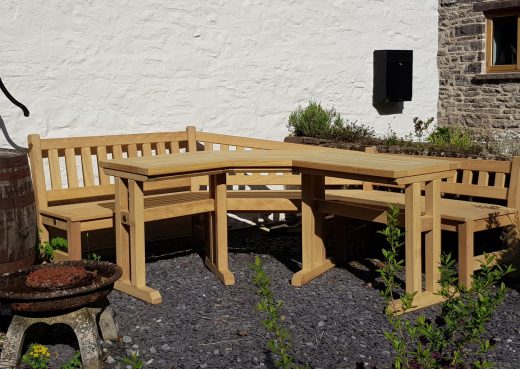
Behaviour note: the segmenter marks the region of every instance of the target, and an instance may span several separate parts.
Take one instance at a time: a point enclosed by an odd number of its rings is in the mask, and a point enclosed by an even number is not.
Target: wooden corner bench
[[[458,233],[458,260],[459,282],[467,286],[471,285],[473,272],[479,269],[483,259],[482,255],[475,255],[474,238],[475,232],[511,225],[520,207],[520,157],[514,157],[511,161],[507,161],[449,158],[461,163],[461,167],[455,176],[441,183],[441,192],[443,196],[440,203],[441,226],[444,230]],[[320,201],[318,207],[321,212],[346,217],[382,223],[386,223],[386,211],[389,204],[398,204],[403,210],[405,197],[403,193],[392,191],[387,187],[377,188],[376,184],[365,183],[363,189],[353,190],[329,191],[326,199]],[[501,250],[493,253],[498,262],[506,250]]]
[[[168,154],[179,155],[199,151],[238,150],[268,150],[275,149],[324,150],[318,147],[235,136],[200,132],[190,125],[185,131],[118,135],[62,138],[43,138],[35,134],[28,135],[29,154],[38,218],[42,241],[48,240],[49,235],[48,228],[56,228],[65,231],[69,246],[67,252],[56,251],[56,260],[78,259],[82,258],[81,236],[82,232],[114,228],[115,191],[114,178],[105,174],[98,165],[100,161],[120,158]],[[284,185],[300,185],[300,175],[290,173],[272,173],[253,172],[228,175],[227,183],[234,188],[228,195],[228,210],[238,212],[297,212],[301,203],[299,191],[283,190]],[[145,184],[144,192],[145,222],[188,215],[209,213],[214,210],[207,191],[208,176],[170,180]],[[327,178],[327,184],[332,185],[354,184],[359,182],[333,178]],[[271,186],[280,186],[276,191]]]

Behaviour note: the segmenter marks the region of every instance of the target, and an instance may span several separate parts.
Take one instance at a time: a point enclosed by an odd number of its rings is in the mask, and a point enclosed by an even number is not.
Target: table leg
[[[116,230],[117,244],[116,248],[118,265],[122,265],[124,272],[123,277],[115,283],[115,288],[123,292],[153,304],[158,304],[163,302],[159,291],[146,286],[145,261],[144,205],[144,201],[143,184],[134,180],[128,180],[126,185],[122,180],[118,180],[116,187],[117,194],[116,199],[121,198],[116,204]],[[129,211],[124,210],[125,206]]]
[[[206,252],[205,265],[226,285],[232,285],[236,282],[233,273],[229,270],[228,265],[227,210],[227,197],[226,174],[221,172],[220,174],[211,175],[209,185],[210,195],[214,200],[214,212],[210,214],[211,228],[211,233],[206,245]]]
[[[406,185],[405,190],[405,266],[406,292],[411,293],[416,292],[420,294],[422,290],[421,269],[421,210],[420,206],[421,196],[421,187],[419,182]]]
[[[413,307],[407,311],[411,311],[441,302],[443,298],[435,293],[438,289],[440,254],[440,213],[439,209],[440,195],[440,180],[434,180],[426,183],[425,190],[425,217],[432,217],[432,228],[426,234],[425,270],[426,274],[426,288],[423,292],[421,275],[422,269],[421,246],[421,210],[420,206],[421,194],[421,188],[420,183],[409,184],[405,188],[405,257],[406,293],[417,292],[413,301]],[[389,308],[394,309],[396,313],[402,313],[402,307],[399,300],[395,301],[389,304]]]
[[[303,173],[301,174],[302,186],[302,270],[294,274],[291,282],[293,286],[300,286],[315,278],[335,266],[330,260],[326,258],[325,248],[323,240],[324,215],[318,212],[315,206],[315,198],[325,198],[325,188],[324,177]]]

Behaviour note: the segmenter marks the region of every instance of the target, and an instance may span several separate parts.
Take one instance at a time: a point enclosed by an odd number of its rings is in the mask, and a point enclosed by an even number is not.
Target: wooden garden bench
[[[461,163],[461,169],[457,170],[457,175],[441,183],[441,192],[444,198],[440,201],[441,226],[443,230],[458,232],[458,256],[459,282],[467,286],[471,285],[473,271],[479,270],[483,259],[482,255],[475,255],[474,240],[475,232],[511,225],[520,206],[520,157],[515,157],[510,161],[506,161],[448,158]],[[387,187],[376,188],[375,184],[364,183],[362,190],[351,190],[329,191],[326,199],[319,202],[318,207],[321,212],[338,216],[385,223],[388,204],[398,204],[402,210],[405,198],[403,193],[392,191]],[[505,250],[493,252],[499,261]]]
[[[69,246],[68,252],[56,251],[56,259],[61,260],[82,258],[81,233],[99,229],[114,228],[114,179],[98,167],[98,161],[131,157],[170,154],[181,155],[197,151],[290,149],[309,150],[324,149],[311,146],[196,131],[195,127],[189,126],[185,131],[173,132],[64,138],[42,138],[36,134],[28,135],[29,154],[38,218],[42,241],[49,240],[48,227],[54,227],[65,231]],[[228,184],[235,188],[229,193],[228,210],[240,212],[297,212],[300,205],[299,191],[283,191],[283,185],[300,185],[299,174],[250,172],[228,175]],[[145,222],[214,211],[207,190],[208,180],[206,176],[171,180],[145,184]],[[342,179],[328,178],[327,184],[351,184],[356,182]],[[272,190],[267,186],[280,185],[280,190]]]

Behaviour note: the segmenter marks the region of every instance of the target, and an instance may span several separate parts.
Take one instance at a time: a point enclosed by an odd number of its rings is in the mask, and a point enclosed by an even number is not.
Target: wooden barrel
[[[38,236],[34,195],[27,155],[22,152],[12,150],[0,149],[0,274],[14,271],[33,264],[35,259],[35,252]]]

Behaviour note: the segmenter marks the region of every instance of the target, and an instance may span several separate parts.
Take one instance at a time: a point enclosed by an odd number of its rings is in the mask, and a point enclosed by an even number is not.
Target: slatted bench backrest
[[[515,157],[511,160],[490,160],[428,156],[427,159],[451,160],[460,162],[461,166],[456,172],[454,176],[441,182],[441,192],[444,194],[467,196],[473,198],[478,198],[478,202],[485,202],[487,198],[492,201],[501,200],[509,207],[516,208],[520,208],[520,157]]]
[[[316,146],[297,144],[236,136],[196,131],[197,150],[209,152],[214,151],[240,151],[263,150],[328,150],[325,148]],[[300,175],[288,172],[273,173],[253,172],[248,173],[238,173],[228,175],[227,182],[230,185],[260,186],[273,185],[301,185],[301,180]],[[349,180],[338,178],[326,178],[326,185],[361,185],[360,181]],[[199,179],[199,185],[208,185],[208,178],[206,176]]]
[[[106,175],[98,165],[101,160],[153,155],[181,153],[188,151],[190,147],[195,150],[195,129],[190,129],[186,131],[174,132],[82,137],[62,138],[41,138],[36,134],[29,135],[28,140],[30,150],[29,154],[37,204],[40,209],[64,203],[100,200],[114,197],[114,182],[112,177]],[[189,179],[184,179],[154,184],[147,184],[147,190],[152,191],[160,189],[159,186],[166,187],[186,187],[191,185]]]

